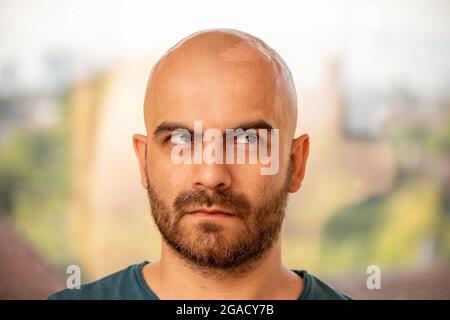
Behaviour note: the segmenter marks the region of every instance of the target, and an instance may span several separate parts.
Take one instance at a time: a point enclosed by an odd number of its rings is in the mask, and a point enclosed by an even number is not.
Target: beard
[[[154,221],[166,243],[181,257],[184,262],[200,271],[210,275],[225,272],[228,276],[232,274],[239,277],[264,257],[279,237],[285,215],[285,211],[288,195],[288,178],[285,182],[282,187],[274,192],[273,188],[267,187],[260,191],[258,204],[253,205],[244,195],[237,194],[229,190],[209,192],[205,189],[182,192],[176,197],[172,205],[167,204],[151,185],[146,186]],[[234,213],[235,217],[229,219],[239,219],[233,222],[233,228],[231,236],[226,232],[230,226],[217,221],[206,219],[201,219],[194,224],[184,223],[183,218],[190,213],[188,208],[201,206],[211,207],[216,206]]]

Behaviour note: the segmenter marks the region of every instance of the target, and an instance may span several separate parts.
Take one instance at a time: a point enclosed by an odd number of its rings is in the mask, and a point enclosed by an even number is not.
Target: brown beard
[[[209,193],[205,190],[186,191],[178,195],[174,201],[172,208],[162,201],[152,186],[148,183],[147,190],[154,221],[166,243],[188,264],[198,270],[211,274],[216,274],[225,272],[229,275],[240,276],[246,273],[248,269],[262,259],[278,238],[284,218],[288,195],[288,180],[277,193],[270,189],[261,190],[260,205],[253,207],[246,197],[227,190]],[[186,230],[180,223],[181,219],[188,213],[187,208],[201,205],[209,207],[214,205],[233,212],[243,225],[243,229],[239,234],[239,238],[229,239],[221,233],[223,225],[213,221],[205,221],[199,222],[195,230]]]

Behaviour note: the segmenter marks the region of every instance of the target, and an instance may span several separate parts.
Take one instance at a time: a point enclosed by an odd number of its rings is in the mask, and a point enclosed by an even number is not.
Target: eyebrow
[[[273,128],[270,124],[263,120],[255,120],[257,121],[252,121],[243,123],[235,128],[233,129],[235,130],[240,128],[244,130],[244,131],[250,129],[263,129],[272,130]]]
[[[178,122],[167,121],[163,121],[160,125],[157,126],[154,132],[154,136],[158,136],[165,132],[172,132],[178,129],[184,129],[190,132],[191,135],[193,135],[193,129],[190,128]]]
[[[179,122],[168,121],[164,121],[157,126],[154,132],[154,136],[158,136],[165,132],[172,132],[176,130],[183,129],[188,131],[193,137],[194,131],[192,128],[188,127],[183,124]],[[234,130],[241,129],[245,131],[249,129],[263,129],[272,130],[273,128],[269,123],[264,120],[257,120],[253,121],[249,121],[245,122],[234,128],[226,128]]]

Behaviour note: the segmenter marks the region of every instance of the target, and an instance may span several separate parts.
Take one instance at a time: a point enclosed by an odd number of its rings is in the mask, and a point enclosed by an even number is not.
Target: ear
[[[291,149],[290,161],[291,169],[291,182],[288,191],[293,193],[299,190],[301,186],[305,173],[306,164],[309,153],[309,135],[305,134],[293,140],[293,143]]]
[[[133,135],[133,144],[135,153],[138,159],[140,171],[141,179],[141,183],[144,188],[147,189],[148,183],[148,181],[146,169],[146,162],[147,140],[147,136],[138,134],[134,134],[136,135]]]

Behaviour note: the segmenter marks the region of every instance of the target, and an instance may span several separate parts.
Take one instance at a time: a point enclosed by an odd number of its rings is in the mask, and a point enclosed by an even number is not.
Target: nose
[[[208,189],[212,191],[223,191],[229,188],[231,184],[231,175],[228,166],[225,164],[192,164],[192,174],[191,178],[192,186],[196,189]]]

